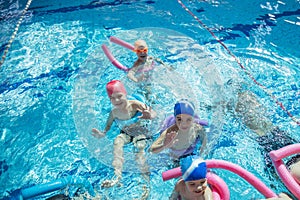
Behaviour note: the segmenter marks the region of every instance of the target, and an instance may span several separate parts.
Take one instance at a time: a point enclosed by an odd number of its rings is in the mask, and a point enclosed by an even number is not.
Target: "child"
[[[299,143],[285,132],[279,129],[278,127],[274,126],[271,120],[265,116],[264,110],[262,106],[258,101],[255,95],[252,92],[246,91],[239,93],[238,97],[238,101],[236,105],[235,110],[236,114],[240,117],[243,123],[254,132],[259,136],[254,139],[259,143],[259,145],[263,147],[263,154],[267,168],[275,172],[272,162],[269,156],[269,152],[283,147],[292,144]]]
[[[144,151],[146,144],[146,137],[143,131],[145,131],[141,125],[141,119],[152,119],[157,115],[154,111],[142,102],[135,100],[128,100],[126,90],[123,84],[118,80],[114,80],[107,83],[106,87],[107,93],[113,106],[106,123],[106,126],[103,132],[102,132],[95,128],[92,129],[93,135],[94,137],[99,138],[104,137],[111,127],[113,121],[119,122],[118,125],[122,124],[121,131],[114,141],[114,159],[112,165],[114,166],[116,179],[112,180],[107,180],[102,183],[102,187],[111,187],[118,183],[122,176],[122,168],[124,160],[123,155],[123,146],[131,142],[132,141],[134,145],[138,150],[136,157],[137,162],[140,164],[141,170],[144,175],[149,173],[148,168],[145,163]]]
[[[137,83],[137,87],[141,90],[140,91],[146,99],[151,104],[156,101],[156,97],[151,97],[152,92],[152,88],[153,78],[153,74],[153,70],[156,65],[160,64],[172,70],[172,68],[168,66],[159,59],[151,56],[148,56],[148,47],[145,41],[143,40],[137,40],[134,44],[134,50],[133,50],[136,54],[137,55],[137,59],[134,63],[132,67],[130,69],[127,74],[127,77],[131,80]]]
[[[199,153],[200,156],[202,154],[206,146],[207,139],[205,129],[200,125],[194,122],[194,105],[190,102],[186,100],[181,100],[175,104],[174,108],[175,124],[164,130],[157,140],[154,142],[150,148],[150,151],[154,153],[158,153],[168,148],[171,150],[171,156],[176,160],[178,160],[183,157],[194,154],[195,147],[200,139],[202,143]]]
[[[150,73],[153,68],[154,68],[155,62],[155,61],[161,64],[165,65],[160,59],[151,57],[152,56],[148,56],[148,47],[145,41],[143,40],[136,40],[134,44],[134,50],[133,50],[136,54],[137,55],[137,59],[134,64],[130,69],[127,74],[128,78],[135,82],[145,82],[149,81],[151,73]]]
[[[208,185],[206,176],[207,172],[207,169],[206,164],[201,158],[195,159],[193,157],[189,156],[190,157],[183,158],[180,162],[181,170],[182,174],[183,174],[181,179],[177,182],[175,187],[171,195],[170,200],[176,200],[180,199],[189,200],[206,200],[213,199],[212,192]]]
[[[298,155],[292,157],[287,163],[286,165],[287,165],[293,178],[294,178],[299,185],[300,185],[300,154],[296,154]]]

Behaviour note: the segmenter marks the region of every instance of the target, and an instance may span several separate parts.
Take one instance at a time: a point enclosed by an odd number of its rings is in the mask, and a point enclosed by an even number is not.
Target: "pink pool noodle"
[[[110,41],[115,43],[128,49],[133,50],[134,50],[134,46],[116,37],[112,36],[110,37]]]
[[[211,172],[208,172],[207,175],[208,183],[211,184],[213,196],[213,200],[229,200],[230,198],[230,193],[227,185],[224,180],[215,174]]]
[[[162,172],[162,176],[164,182],[165,181],[175,178],[182,176],[182,173],[180,167],[176,167],[178,168],[175,168],[168,170],[164,172]]]
[[[241,167],[232,163],[226,161],[220,160],[206,160],[205,163],[206,161],[207,168],[219,168],[228,170],[240,176],[247,181],[252,185],[262,194],[267,198],[277,197],[277,195],[270,189],[259,179],[252,174]],[[167,173],[163,172],[162,176],[164,181],[169,179],[172,178],[178,177],[182,175],[181,171],[179,166],[179,168],[172,169],[167,171]]]
[[[107,57],[111,62],[113,65],[122,70],[127,72],[129,69],[121,64],[112,54],[106,45],[102,44],[104,45],[101,46],[103,51]]]
[[[292,176],[281,159],[285,158],[286,157],[300,152],[300,144],[291,144],[293,145],[289,145],[277,150],[271,151],[269,154],[272,160],[278,174],[286,186],[297,198],[298,199],[300,199],[300,186],[297,182]]]
[[[267,198],[277,197],[277,195],[270,189],[259,179],[256,177],[251,173],[241,167],[237,165],[226,161],[220,160],[207,160],[206,163],[208,168],[220,168],[228,170],[238,175],[244,179],[257,189],[257,190]]]
[[[289,145],[277,150],[271,151],[269,154],[271,158],[271,159],[275,161],[280,160],[288,156],[295,154],[300,153],[300,143],[296,144]]]

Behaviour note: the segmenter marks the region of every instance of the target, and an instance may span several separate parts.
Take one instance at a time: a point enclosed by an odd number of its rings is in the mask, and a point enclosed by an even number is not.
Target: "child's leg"
[[[138,153],[136,155],[136,160],[144,177],[148,182],[149,180],[149,167],[146,162],[145,153],[145,148],[147,143],[147,139],[145,135],[138,135],[140,136],[136,136],[133,140],[134,146],[138,149]]]
[[[150,173],[149,171],[149,167],[146,162],[145,153],[145,148],[147,143],[147,139],[145,135],[138,135],[140,136],[136,136],[133,140],[134,146],[138,149],[138,153],[136,155],[136,160],[139,166],[142,173],[142,175],[147,182],[148,184],[143,186],[143,193],[141,197],[142,200],[147,200],[150,192],[149,184],[150,182],[150,176],[149,178]]]
[[[118,135],[114,141],[114,159],[112,164],[115,170],[115,174],[117,177],[121,177],[122,175],[122,171],[124,160],[123,153],[123,149],[124,145],[129,143],[131,138],[127,135],[123,133],[122,133]]]
[[[122,175],[122,170],[124,161],[123,154],[123,149],[124,145],[129,143],[131,141],[131,137],[125,134],[126,133],[122,133],[118,135],[114,141],[114,157],[112,165],[113,165],[115,171],[114,171],[116,178],[112,180],[106,180],[102,183],[102,187],[111,187],[118,183],[121,179]]]

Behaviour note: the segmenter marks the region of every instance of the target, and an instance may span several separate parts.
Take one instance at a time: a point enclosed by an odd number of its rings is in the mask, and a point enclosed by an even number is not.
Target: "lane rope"
[[[24,9],[22,12],[21,16],[18,21],[14,30],[13,34],[11,36],[9,41],[6,46],[0,62],[0,67],[2,66],[6,58],[8,52],[11,46],[11,45],[13,42],[19,29],[19,27],[22,22],[24,17],[27,12],[29,7],[31,4],[32,0],[28,0]]]
[[[208,26],[201,21],[193,12],[189,10],[181,0],[177,0],[177,1],[185,11],[189,13],[202,27],[208,31],[217,42],[221,44],[228,53],[230,55],[231,55],[238,64],[250,78],[255,84],[256,84],[275,101],[275,102],[296,124],[300,126],[300,121],[293,116],[278,99],[278,98],[271,93],[267,88],[256,80],[253,76],[243,65],[239,60],[227,46],[210,30]]]

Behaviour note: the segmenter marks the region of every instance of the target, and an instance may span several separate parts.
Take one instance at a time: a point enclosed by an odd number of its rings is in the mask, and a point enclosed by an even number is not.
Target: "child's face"
[[[119,108],[124,108],[127,104],[127,99],[126,95],[120,92],[116,92],[114,93],[110,96],[110,100],[114,107]]]
[[[184,114],[180,114],[176,116],[176,125],[178,126],[179,130],[183,131],[187,131],[192,127],[193,121],[193,117],[190,115]]]
[[[207,187],[207,180],[208,179],[205,178],[201,179],[193,181],[186,181],[185,183],[188,190],[190,192],[196,196],[200,196],[205,194],[204,193]]]
[[[140,45],[142,46],[138,46],[135,50],[136,54],[137,55],[139,60],[144,61],[146,60],[147,56],[148,50],[147,46],[146,46]]]

